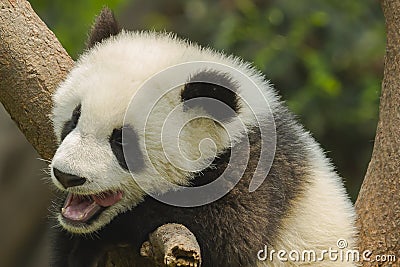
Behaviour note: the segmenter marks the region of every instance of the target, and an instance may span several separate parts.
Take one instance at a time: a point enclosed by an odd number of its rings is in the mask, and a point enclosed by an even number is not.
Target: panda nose
[[[63,186],[66,189],[70,187],[78,186],[84,184],[86,181],[86,179],[78,176],[66,173],[63,172],[55,168],[53,168],[53,173],[56,178]]]

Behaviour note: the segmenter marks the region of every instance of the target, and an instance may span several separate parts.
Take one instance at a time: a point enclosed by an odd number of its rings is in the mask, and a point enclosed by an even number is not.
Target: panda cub
[[[127,244],[133,247],[139,266],[153,266],[140,256],[140,248],[151,232],[166,223],[179,223],[187,227],[198,239],[204,267],[252,266],[356,266],[352,261],[330,257],[329,250],[337,250],[339,254],[355,244],[354,211],[341,181],[316,141],[299,125],[262,74],[241,60],[188,42],[166,33],[121,31],[109,9],[103,9],[90,32],[87,50],[54,94],[53,123],[59,146],[50,165],[52,182],[59,190],[59,200],[55,202],[56,225],[54,229],[52,267],[82,267],[95,266],[107,248]],[[302,257],[304,251],[314,251],[310,258]],[[278,255],[279,249],[287,252]]]

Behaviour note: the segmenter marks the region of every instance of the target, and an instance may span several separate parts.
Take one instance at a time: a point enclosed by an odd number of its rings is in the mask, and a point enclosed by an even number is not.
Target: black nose
[[[53,168],[53,173],[57,180],[62,184],[64,188],[67,188],[81,185],[85,183],[86,181],[86,179],[75,175],[65,173],[55,168]]]

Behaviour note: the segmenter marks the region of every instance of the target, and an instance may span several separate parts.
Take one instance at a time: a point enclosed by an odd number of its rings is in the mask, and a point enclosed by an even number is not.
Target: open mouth
[[[87,195],[81,195],[70,193],[68,193],[67,197],[61,211],[62,216],[67,219],[76,222],[85,223],[94,218],[107,208],[115,204],[121,200],[123,195],[121,191],[113,192],[109,192],[104,192],[99,194]]]

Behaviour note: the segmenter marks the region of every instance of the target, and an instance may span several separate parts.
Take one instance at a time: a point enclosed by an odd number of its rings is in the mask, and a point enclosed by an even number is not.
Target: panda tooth
[[[65,213],[66,208],[65,210],[65,208],[61,208],[61,212],[64,213]]]

